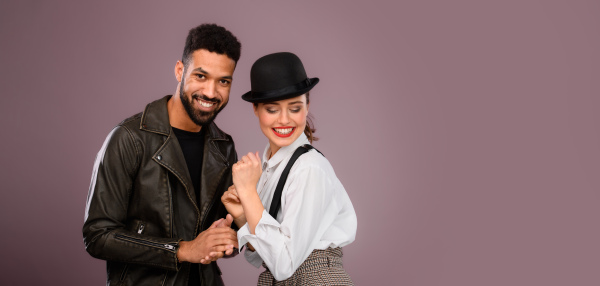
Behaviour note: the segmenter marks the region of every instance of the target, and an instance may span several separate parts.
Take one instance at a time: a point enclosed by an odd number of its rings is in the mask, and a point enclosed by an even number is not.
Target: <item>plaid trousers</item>
[[[354,285],[350,277],[343,268],[342,261],[342,248],[337,248],[329,248],[325,250],[314,250],[308,257],[299,267],[290,278],[282,281],[275,280],[272,274],[263,261],[263,266],[266,270],[260,274],[257,286],[306,286],[329,285]]]

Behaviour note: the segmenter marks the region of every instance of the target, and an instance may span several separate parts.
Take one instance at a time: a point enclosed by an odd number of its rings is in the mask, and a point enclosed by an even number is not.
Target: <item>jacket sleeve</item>
[[[174,238],[151,237],[143,234],[143,225],[133,229],[127,229],[127,216],[130,196],[134,179],[141,160],[141,147],[137,145],[130,130],[123,126],[117,126],[110,132],[96,158],[87,200],[83,230],[84,243],[87,251],[92,256],[100,259],[130,263],[163,268],[176,271],[180,266],[177,260],[176,255],[179,240]]]

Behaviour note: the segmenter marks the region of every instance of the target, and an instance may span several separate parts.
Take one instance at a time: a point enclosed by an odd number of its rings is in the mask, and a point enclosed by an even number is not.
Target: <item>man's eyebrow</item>
[[[199,72],[207,74],[209,74],[208,72],[202,69],[202,67],[199,67],[195,69],[194,68],[193,72]]]
[[[199,67],[195,69],[191,72],[199,72],[205,74],[211,74],[208,72],[201,68],[203,67]],[[232,76],[225,76],[221,77],[221,79],[227,79],[232,80]]]

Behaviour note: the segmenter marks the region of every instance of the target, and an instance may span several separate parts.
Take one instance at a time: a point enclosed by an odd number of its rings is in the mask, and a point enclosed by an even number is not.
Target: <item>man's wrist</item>
[[[187,261],[185,257],[186,245],[189,242],[184,241],[180,241],[179,243],[179,247],[177,248],[176,257],[176,258],[180,264],[181,263]]]

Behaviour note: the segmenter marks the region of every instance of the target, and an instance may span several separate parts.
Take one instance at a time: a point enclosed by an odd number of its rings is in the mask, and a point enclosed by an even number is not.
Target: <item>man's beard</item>
[[[201,94],[193,94],[188,97],[183,90],[184,82],[182,79],[179,92],[182,103],[188,115],[192,121],[196,124],[200,126],[205,126],[211,123],[215,119],[218,114],[227,104],[226,101],[222,106],[218,106],[222,101],[216,98],[211,99]],[[201,99],[207,102],[212,102],[216,104],[217,108],[211,112],[207,112],[200,110],[195,109],[193,100]]]

